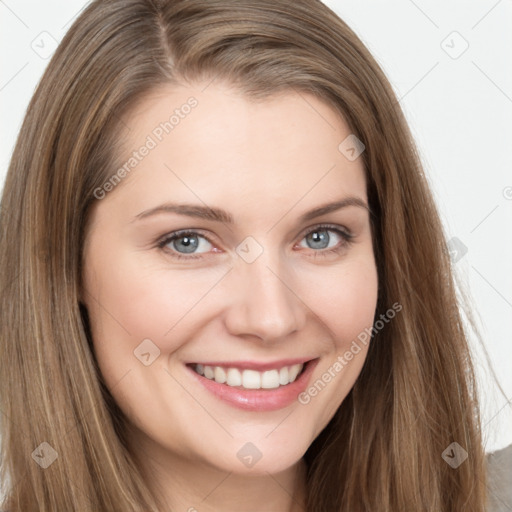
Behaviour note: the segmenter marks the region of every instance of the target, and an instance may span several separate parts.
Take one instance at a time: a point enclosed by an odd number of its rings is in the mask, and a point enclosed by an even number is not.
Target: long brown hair
[[[458,307],[446,239],[417,151],[395,94],[379,66],[352,30],[319,0],[257,0],[100,0],[92,2],[75,21],[53,56],[29,106],[15,148],[3,191],[0,225],[0,336],[1,478],[9,512],[102,511],[162,511],[162,503],[153,496],[124,437],[126,421],[104,384],[93,355],[86,310],[80,303],[83,244],[95,190],[104,185],[118,164],[116,153],[123,114],[157,85],[219,79],[229,81],[249,98],[263,100],[281,91],[312,93],[341,114],[352,131],[365,145],[364,160],[372,219],[372,233],[380,283],[376,319],[398,300],[403,310],[373,336],[362,372],[338,411],[307,452],[307,512],[412,511],[482,511],[485,507],[485,463],[474,370],[465,330]],[[444,460],[441,454],[455,441],[468,453],[468,458],[455,469]]]

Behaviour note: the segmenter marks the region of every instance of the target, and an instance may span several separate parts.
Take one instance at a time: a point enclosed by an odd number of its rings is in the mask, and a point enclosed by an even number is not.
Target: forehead
[[[227,85],[214,83],[186,86],[164,86],[143,98],[122,120],[126,128],[118,161],[129,171],[112,194],[128,206],[144,209],[149,203],[174,199],[206,203],[246,211],[251,206],[280,213],[276,206],[283,203],[289,207],[298,202],[317,203],[354,194],[366,200],[366,185],[362,159],[349,160],[338,146],[352,134],[340,114],[310,93],[288,91],[257,102],[244,96]]]

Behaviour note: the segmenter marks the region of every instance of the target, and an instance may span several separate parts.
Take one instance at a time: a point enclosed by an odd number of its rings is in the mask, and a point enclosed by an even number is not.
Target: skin
[[[290,91],[255,104],[228,85],[214,82],[176,87],[164,86],[142,100],[123,120],[130,129],[119,158],[124,163],[168,115],[194,95],[199,104],[110,192],[92,209],[84,251],[85,264],[82,299],[89,312],[95,355],[108,388],[131,423],[130,448],[139,456],[151,486],[164,494],[173,511],[300,511],[305,495],[304,453],[330,419],[353,386],[366,358],[366,346],[307,405],[296,401],[283,409],[264,412],[244,411],[225,403],[203,388],[183,365],[189,361],[234,360],[273,361],[293,357],[320,358],[309,384],[324,375],[363,330],[372,326],[377,300],[377,274],[372,245],[369,212],[363,207],[349,206],[302,223],[298,217],[317,206],[352,195],[367,203],[365,175],[362,159],[348,160],[337,148],[351,132],[340,116],[314,96]],[[234,217],[233,225],[168,212],[134,221],[137,214],[167,202],[184,202],[224,208]],[[192,255],[183,251],[183,238],[158,249],[157,240],[181,229],[199,230],[199,243],[194,259],[173,259],[172,254]],[[316,245],[307,235],[324,222],[354,235],[350,245],[331,229],[318,231],[329,238],[328,247]],[[150,339],[161,352],[147,367],[133,355],[143,339]],[[264,250],[256,260],[249,264],[235,250],[250,235]],[[250,468],[241,463],[236,453],[249,441],[261,452],[261,459]],[[334,247],[341,247],[340,252],[325,252]]]

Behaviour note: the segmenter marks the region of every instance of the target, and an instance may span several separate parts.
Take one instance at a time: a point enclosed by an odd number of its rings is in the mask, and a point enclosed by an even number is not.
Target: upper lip
[[[282,367],[298,364],[304,364],[312,360],[312,358],[290,358],[276,361],[261,362],[248,360],[238,361],[196,361],[186,364],[191,365],[200,364],[204,366],[218,366],[226,368],[233,368],[254,370],[259,371],[263,371],[284,368]]]

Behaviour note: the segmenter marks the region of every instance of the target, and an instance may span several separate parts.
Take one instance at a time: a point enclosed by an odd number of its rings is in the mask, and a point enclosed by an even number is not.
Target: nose
[[[292,278],[292,274],[286,266],[277,262],[277,258],[270,258],[265,250],[262,255],[252,263],[238,261],[230,274],[230,281],[227,285],[230,296],[229,307],[225,318],[226,326],[229,332],[236,336],[251,336],[256,337],[265,342],[271,342],[279,340],[303,328],[306,320],[306,313],[307,307],[294,289],[296,284],[296,277]]]

